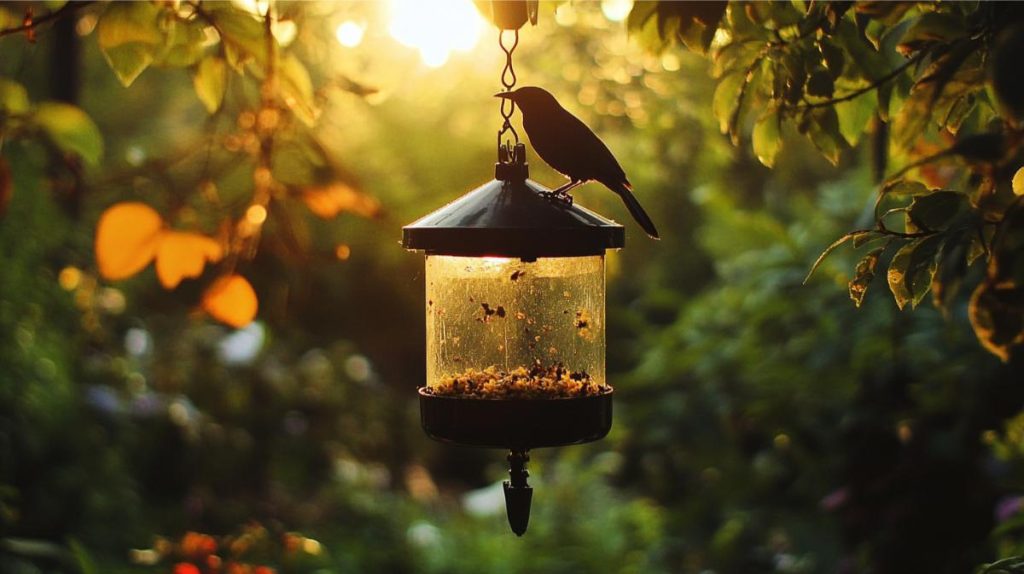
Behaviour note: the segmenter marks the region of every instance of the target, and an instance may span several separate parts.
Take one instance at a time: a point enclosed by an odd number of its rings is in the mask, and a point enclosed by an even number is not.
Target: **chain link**
[[[514,146],[519,143],[518,133],[511,124],[511,118],[515,110],[515,102],[508,98],[501,98],[500,111],[503,121],[502,126],[498,133],[499,160],[503,157],[511,159]],[[499,45],[506,56],[506,62],[501,75],[501,81],[505,92],[512,91],[515,86],[517,79],[513,64],[513,53],[519,42],[519,32],[517,28],[513,31],[513,41],[510,47],[506,45],[505,34],[506,30],[499,30]],[[503,142],[502,139],[509,131],[514,141]],[[501,153],[504,148],[504,154]]]

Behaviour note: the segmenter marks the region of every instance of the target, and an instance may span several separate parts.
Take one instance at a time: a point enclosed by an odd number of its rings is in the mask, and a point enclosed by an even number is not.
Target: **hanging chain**
[[[514,146],[519,143],[518,134],[511,123],[511,118],[515,110],[515,102],[508,98],[501,98],[500,111],[503,121],[502,126],[498,133],[499,161],[503,162],[512,160]],[[501,81],[505,92],[512,91],[517,81],[516,74],[513,65],[513,53],[519,42],[519,32],[517,28],[513,31],[513,41],[510,47],[505,45],[505,30],[499,30],[499,45],[506,56],[506,63],[501,75]],[[509,131],[514,141],[503,142],[502,139]]]

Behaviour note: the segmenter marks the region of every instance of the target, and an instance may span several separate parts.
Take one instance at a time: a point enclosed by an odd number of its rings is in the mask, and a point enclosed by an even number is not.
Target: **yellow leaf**
[[[113,205],[101,215],[97,227],[94,249],[100,274],[108,280],[116,280],[128,278],[142,270],[154,257],[160,240],[163,223],[159,214],[149,206],[139,202],[125,202]]]
[[[211,56],[202,60],[199,64],[193,77],[194,88],[199,98],[210,114],[215,113],[222,103],[227,80],[227,64],[223,59]]]
[[[380,205],[376,199],[342,182],[336,182],[325,186],[306,189],[301,198],[313,213],[321,218],[328,219],[332,218],[345,210],[364,217],[373,217],[379,213]]]
[[[254,290],[249,282],[243,276],[232,274],[218,279],[207,289],[202,298],[202,308],[214,318],[234,328],[241,328],[247,325],[254,319],[258,309],[258,301]]]
[[[174,289],[184,279],[197,277],[201,275],[207,261],[212,262],[219,261],[224,254],[219,243],[208,237],[194,233],[171,231],[167,231],[161,237],[156,255],[156,272],[162,286],[167,289]]]
[[[1021,167],[1015,174],[1012,180],[1012,187],[1014,194],[1020,196],[1024,196],[1024,167]]]

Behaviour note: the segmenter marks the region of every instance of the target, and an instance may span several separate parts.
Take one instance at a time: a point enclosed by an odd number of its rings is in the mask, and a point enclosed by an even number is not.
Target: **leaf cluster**
[[[748,142],[760,162],[771,168],[789,136],[804,136],[831,162],[838,165],[846,153],[870,137],[877,177],[881,178],[891,165],[896,168],[878,189],[873,227],[849,232],[831,244],[812,266],[812,273],[834,249],[848,243],[869,249],[857,264],[849,285],[850,297],[859,307],[881,264],[898,308],[916,307],[930,291],[935,305],[947,311],[964,284],[972,284],[969,311],[977,338],[990,351],[1007,361],[1012,348],[1024,341],[1024,315],[1019,305],[1024,279],[1014,263],[1020,258],[1016,238],[1018,196],[1008,177],[1024,162],[1021,153],[1024,86],[1012,62],[1024,42],[1024,9],[1012,3],[813,2],[660,2],[632,10],[630,28],[642,35],[655,33],[663,46],[678,42],[709,57],[717,83],[712,109],[721,130],[736,146]],[[979,259],[988,268],[983,274],[970,269]],[[700,27],[699,42],[688,31]]]
[[[317,218],[330,220],[346,212],[372,218],[380,212],[379,202],[362,191],[354,175],[319,141],[316,130],[327,90],[338,89],[364,96],[374,91],[342,76],[325,79],[318,92],[296,40],[304,14],[287,6],[269,5],[263,13],[226,2],[196,2],[121,2],[68,4],[35,19],[30,6],[19,19],[12,8],[0,8],[0,37],[24,33],[26,42],[36,42],[39,26],[59,18],[83,14],[79,34],[90,34],[119,83],[126,88],[134,86],[148,69],[187,70],[198,101],[210,116],[195,127],[201,135],[182,149],[167,149],[167,156],[140,160],[128,170],[98,173],[105,149],[100,129],[83,109],[65,102],[32,102],[23,84],[0,77],[0,141],[38,141],[49,147],[78,174],[80,161],[89,169],[86,185],[115,188],[158,172],[171,196],[117,202],[103,213],[98,223],[95,252],[99,275],[111,281],[132,277],[153,260],[162,287],[175,291],[184,280],[200,280],[205,288],[198,305],[217,319],[239,328],[253,319],[258,305],[255,290],[238,271],[268,242],[300,260],[310,256],[308,233],[294,205],[303,205]],[[14,192],[4,158],[0,156],[0,214]],[[327,258],[348,257],[348,246],[330,246],[323,255]],[[239,179],[238,167],[250,174]],[[208,264],[216,273],[204,276]]]

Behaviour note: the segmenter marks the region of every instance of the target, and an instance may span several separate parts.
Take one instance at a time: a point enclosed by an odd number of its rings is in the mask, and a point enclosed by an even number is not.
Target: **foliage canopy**
[[[1020,306],[1024,277],[1019,261],[1024,222],[1021,147],[1024,118],[1024,89],[1014,59],[1024,42],[1024,7],[1016,3],[811,2],[807,3],[639,2],[629,16],[630,27],[653,43],[678,41],[710,58],[718,83],[712,107],[721,129],[736,144],[747,137],[760,163],[772,167],[790,129],[806,137],[829,162],[839,165],[844,151],[856,146],[865,135],[871,138],[876,175],[881,181],[873,208],[873,226],[848,232],[830,245],[810,270],[812,274],[830,252],[848,242],[865,251],[848,285],[851,299],[860,306],[882,258],[888,259],[885,278],[899,308],[916,307],[930,291],[935,306],[948,311],[962,285],[972,290],[969,313],[976,336],[989,351],[1008,361],[1011,348],[1024,342],[1024,316]],[[985,267],[984,277],[970,271],[976,260]]]

